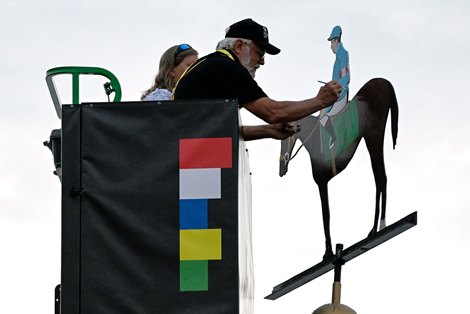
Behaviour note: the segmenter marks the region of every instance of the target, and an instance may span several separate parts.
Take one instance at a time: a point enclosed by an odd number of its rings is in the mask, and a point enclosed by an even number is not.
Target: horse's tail
[[[393,149],[395,149],[398,131],[398,114],[399,110],[398,109],[398,105],[396,95],[394,90],[393,85],[390,84],[391,90],[390,97],[390,101],[391,121],[391,128],[393,143]]]

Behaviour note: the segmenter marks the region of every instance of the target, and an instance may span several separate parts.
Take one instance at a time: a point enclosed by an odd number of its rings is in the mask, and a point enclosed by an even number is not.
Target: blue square
[[[191,199],[189,200],[180,200],[180,229],[208,229],[208,199]]]

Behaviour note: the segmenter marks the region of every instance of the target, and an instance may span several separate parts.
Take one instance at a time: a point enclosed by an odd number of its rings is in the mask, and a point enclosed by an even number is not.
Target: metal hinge
[[[76,188],[72,186],[72,188],[70,192],[70,196],[75,197],[80,196],[84,196],[82,195],[86,192],[82,189],[76,189]]]

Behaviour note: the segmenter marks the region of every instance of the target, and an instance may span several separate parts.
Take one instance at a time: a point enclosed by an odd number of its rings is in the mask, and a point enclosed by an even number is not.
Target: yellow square
[[[222,229],[194,229],[192,230],[180,230],[180,260],[222,260],[222,241],[221,237]]]

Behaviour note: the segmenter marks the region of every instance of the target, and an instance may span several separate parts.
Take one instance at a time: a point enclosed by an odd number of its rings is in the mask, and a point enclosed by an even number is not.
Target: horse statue
[[[386,208],[386,188],[387,180],[383,155],[384,134],[389,111],[391,112],[391,130],[393,142],[393,149],[395,149],[398,129],[398,106],[394,88],[388,80],[381,78],[374,78],[365,84],[351,101],[337,114],[331,117],[334,130],[336,134],[336,139],[331,146],[331,138],[327,128],[323,127],[318,118],[310,115],[298,121],[302,130],[281,142],[280,173],[281,177],[287,173],[289,161],[296,155],[302,146],[306,148],[310,155],[313,177],[319,189],[322,207],[323,224],[325,236],[326,247],[324,259],[331,257],[333,254],[330,233],[330,212],[328,198],[328,184],[329,180],[346,168],[353,156],[362,138],[364,138],[371,160],[376,188],[375,217],[370,236],[377,232],[379,217],[379,207],[381,210],[380,231],[386,226],[385,218]],[[293,147],[298,138],[303,144],[297,149],[296,153],[292,155]]]

